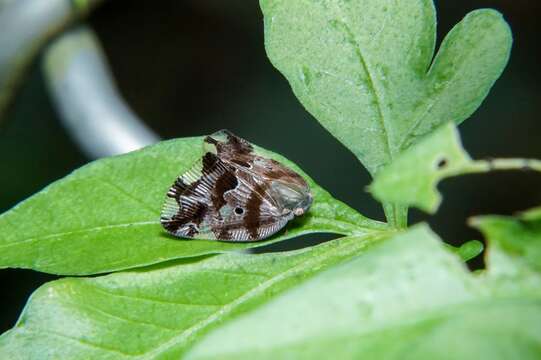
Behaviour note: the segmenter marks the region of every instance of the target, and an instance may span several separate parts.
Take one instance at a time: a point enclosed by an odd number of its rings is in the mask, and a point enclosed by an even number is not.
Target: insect
[[[213,239],[222,241],[241,242],[262,240],[276,233],[296,216],[301,216],[307,212],[313,200],[309,185],[299,174],[276,161],[256,154],[251,144],[226,130],[222,130],[204,138],[204,155],[188,171],[178,177],[167,193],[161,216],[161,223],[167,232],[178,237],[196,239]]]

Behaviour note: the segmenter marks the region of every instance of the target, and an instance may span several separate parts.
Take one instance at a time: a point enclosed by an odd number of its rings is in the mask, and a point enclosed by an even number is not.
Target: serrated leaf
[[[437,55],[433,61],[436,32],[436,16],[433,2],[429,0],[384,1],[378,0],[260,0],[265,19],[265,37],[267,54],[274,65],[288,79],[296,95],[310,113],[328,130],[353,152],[371,173],[375,174],[420,137],[447,122],[461,123],[476,110],[507,63],[512,41],[511,30],[498,12],[485,9],[471,12],[446,36]]]
[[[365,218],[330,195],[307,177],[315,198],[313,206],[307,215],[288,225],[286,230],[269,241],[239,244],[200,240],[194,241],[173,238],[164,232],[159,223],[159,215],[165,194],[178,174],[188,169],[202,154],[202,138],[188,138],[164,142],[126,155],[99,160],[81,168],[0,216],[0,268],[11,267],[28,268],[51,273],[73,275],[100,273],[147,265],[173,259],[191,257],[259,246],[304,234],[316,232],[326,232],[346,235],[361,234],[384,229],[385,225]],[[272,157],[300,171],[297,166],[280,156],[258,148],[263,155]]]
[[[79,278],[65,279],[48,283],[34,293],[15,327],[0,337],[0,359],[39,359],[48,358],[71,359],[148,359],[153,358],[178,359],[185,350],[211,328],[265,302],[287,288],[299,284],[312,275],[363,252],[389,235],[380,234],[338,239],[315,247],[294,252],[256,255],[234,253],[209,257],[198,260],[178,260],[165,266],[159,266],[89,279]]]
[[[383,202],[390,202],[406,206],[415,206],[427,212],[434,213],[438,208],[443,198],[437,188],[438,183],[445,178],[472,173],[484,173],[497,170],[530,170],[541,171],[541,162],[537,160],[525,159],[506,159],[472,160],[462,146],[459,134],[454,125],[450,123],[443,126],[406,151],[390,165],[379,173],[369,188],[374,197]]]
[[[423,225],[376,245],[353,260],[325,271],[297,287],[289,290],[258,308],[241,316],[208,334],[190,350],[186,359],[273,359],[280,358],[313,359],[343,358],[352,359],[538,359],[541,355],[541,295],[493,296],[493,282],[470,274],[456,257],[446,252],[436,235]],[[538,238],[535,246],[541,246]]]

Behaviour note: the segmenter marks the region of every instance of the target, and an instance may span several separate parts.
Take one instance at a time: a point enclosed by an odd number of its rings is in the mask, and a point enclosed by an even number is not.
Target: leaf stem
[[[495,159],[481,160],[473,161],[462,169],[461,168],[461,173],[486,173],[492,171],[519,170],[529,170],[541,172],[541,160],[531,159],[510,158],[508,159]]]
[[[396,204],[390,203],[384,203],[383,206],[385,214],[387,220],[389,225],[393,228],[398,229],[403,229],[407,228],[408,224],[408,207],[403,205]]]
[[[487,173],[493,171],[521,170],[526,171],[534,171],[541,172],[541,160],[531,159],[510,158],[506,159],[492,159],[471,161],[455,170],[449,170],[455,172],[455,175],[483,173]],[[408,207],[394,203],[384,203],[383,206],[386,217],[390,227],[397,229],[402,229],[407,228]],[[448,174],[452,176],[454,174]]]

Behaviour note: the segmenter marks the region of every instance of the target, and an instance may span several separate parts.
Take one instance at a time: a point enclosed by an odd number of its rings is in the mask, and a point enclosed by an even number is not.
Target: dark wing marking
[[[222,130],[206,137],[204,143],[205,155],[188,171],[180,176],[169,190],[162,212],[161,220],[165,229],[175,236],[193,238],[216,239],[226,241],[256,241],[270,236],[284,227],[294,216],[290,209],[285,210],[274,188],[275,180],[294,180],[288,171],[279,168],[284,166],[269,159],[259,157],[254,154],[251,144],[226,130]],[[256,157],[260,163],[256,165]],[[299,175],[292,173],[302,179]]]
[[[245,140],[235,135],[227,130],[221,130],[216,132],[209,136],[205,137],[204,142],[204,147],[205,151],[214,152],[220,156],[224,154],[237,155],[242,155],[249,154],[253,152],[253,148],[251,144]]]
[[[214,222],[213,218],[220,215],[219,210],[225,205],[224,194],[233,189],[238,185],[234,170],[221,161],[215,154],[207,153],[192,168],[178,178],[168,192],[162,211],[161,222],[164,228],[170,233],[176,236],[192,238],[198,237],[212,238],[214,234],[209,226]]]
[[[292,216],[281,214],[282,209],[277,207],[274,199],[268,195],[267,188],[269,184],[259,182],[254,178],[246,174],[237,171],[238,186],[224,195],[227,204],[224,208],[222,221],[214,226],[217,238],[222,240],[226,232],[230,241],[254,241],[263,239],[270,236],[278,231],[285,226]]]

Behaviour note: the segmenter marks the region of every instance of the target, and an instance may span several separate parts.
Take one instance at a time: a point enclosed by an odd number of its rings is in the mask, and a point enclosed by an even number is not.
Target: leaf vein
[[[383,143],[385,147],[385,151],[388,157],[389,162],[393,160],[393,155],[388,128],[387,121],[383,107],[383,96],[378,89],[376,85],[376,77],[372,68],[364,55],[360,45],[349,25],[345,21],[339,20],[334,20],[336,24],[340,24],[343,31],[348,41],[352,46],[356,56],[358,59],[361,67],[367,75],[368,86],[372,91],[377,106],[378,116],[377,118],[382,131]],[[343,9],[339,6],[337,6],[338,12],[343,16]]]
[[[123,294],[116,293],[110,290],[97,286],[91,286],[94,291],[102,293],[109,296],[113,296],[117,297],[126,298],[134,300],[150,302],[159,303],[169,305],[181,306],[200,307],[218,307],[224,304],[207,304],[185,303],[177,301],[169,300],[158,299],[131,295]]]
[[[65,334],[54,332],[48,329],[44,329],[36,327],[33,329],[25,328],[23,332],[50,335],[48,336],[56,337],[76,343],[85,347],[89,347],[100,350],[108,352],[112,352],[128,357],[134,357],[137,355],[126,353],[117,349],[111,348],[98,344],[83,340],[79,338],[75,338],[71,336]]]
[[[163,325],[149,322],[142,320],[135,320],[120,316],[109,312],[97,307],[96,305],[90,306],[82,302],[78,303],[72,302],[64,302],[68,305],[72,305],[75,308],[81,308],[86,309],[91,312],[98,314],[102,314],[103,316],[111,318],[119,321],[126,322],[131,324],[140,325],[150,326],[156,328],[171,332],[178,329],[167,327]]]
[[[145,359],[150,359],[154,358],[161,353],[183,341],[211,324],[215,321],[233,311],[233,309],[239,306],[243,303],[260,294],[261,294],[272,286],[306,268],[312,268],[313,263],[320,265],[326,259],[332,257],[335,252],[345,252],[346,248],[354,248],[346,252],[351,254],[360,247],[363,248],[367,245],[368,241],[361,245],[356,241],[347,246],[334,248],[324,253],[319,257],[310,257],[288,270],[271,277],[267,280],[260,283],[255,287],[222,307],[210,315],[206,318],[201,320],[151,351],[140,354]],[[379,240],[380,236],[375,236],[373,241]],[[360,236],[356,240],[361,241],[363,240]]]
[[[133,226],[157,225],[160,222],[156,221],[142,221],[140,222],[125,223],[119,224],[107,225],[92,227],[92,228],[76,230],[52,234],[43,236],[39,236],[25,239],[8,244],[1,244],[0,249],[3,249],[11,247],[20,245],[26,243],[31,243],[37,241],[39,241],[76,234],[81,234],[109,229],[123,228]]]
[[[149,211],[153,214],[155,214],[159,215],[159,211],[157,209],[150,205],[146,203],[142,200],[134,196],[125,190],[121,187],[109,181],[102,178],[98,178],[98,182],[99,181],[105,185],[109,186],[113,188],[126,197],[131,199],[140,205],[142,205],[144,209]]]

